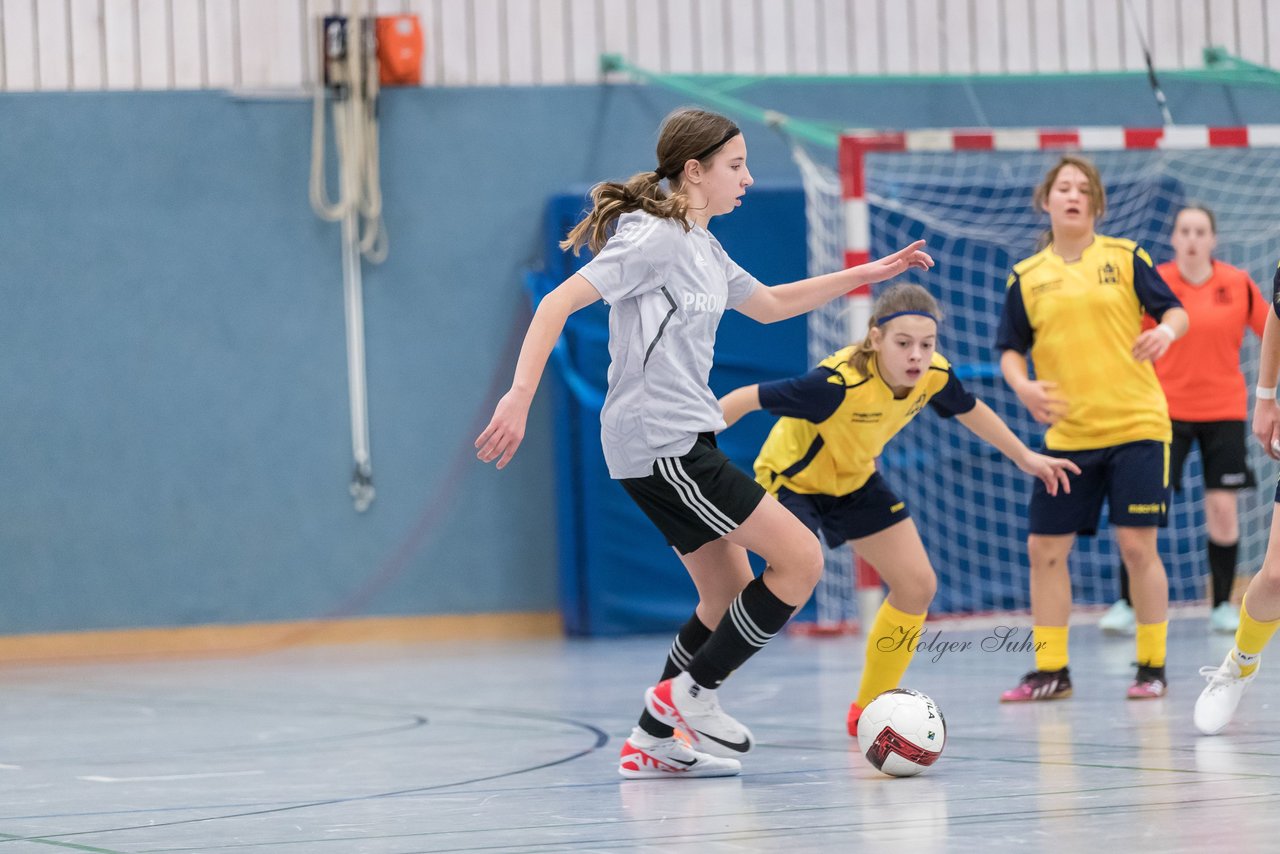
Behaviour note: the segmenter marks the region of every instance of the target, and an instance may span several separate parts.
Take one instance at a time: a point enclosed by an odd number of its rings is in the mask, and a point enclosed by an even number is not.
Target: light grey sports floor
[[[904,780],[882,776],[862,758],[843,727],[861,659],[862,638],[779,638],[725,684],[725,708],[752,726],[760,744],[734,779],[624,781],[616,775],[616,754],[640,707],[642,691],[659,672],[670,638],[310,647],[236,659],[6,667],[0,673],[0,852],[327,852],[552,851],[958,851],[1211,850],[1230,839],[1234,851],[1276,850],[1280,836],[1280,668],[1260,674],[1227,736],[1199,738],[1190,724],[1200,665],[1219,662],[1232,639],[1208,634],[1200,616],[1170,624],[1170,695],[1161,701],[1126,701],[1133,641],[1104,639],[1091,624],[1072,629],[1074,699],[1044,704],[1002,707],[995,698],[1031,666],[1031,655],[981,649],[993,625],[941,625],[942,640],[972,646],[920,652],[903,683],[934,696],[950,727],[944,756],[923,776]]]

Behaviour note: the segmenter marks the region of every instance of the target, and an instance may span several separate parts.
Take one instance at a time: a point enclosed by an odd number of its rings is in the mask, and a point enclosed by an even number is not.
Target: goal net
[[[1032,210],[1031,191],[1065,148],[1081,151],[1098,165],[1107,188],[1107,209],[1098,233],[1135,239],[1159,264],[1174,257],[1168,240],[1178,208],[1194,201],[1215,211],[1218,227],[1217,258],[1247,270],[1268,298],[1280,250],[1280,199],[1272,177],[1280,173],[1280,125],[1247,128],[1089,129],[1042,131],[929,131],[842,137],[839,173],[813,161],[801,148],[796,151],[806,193],[812,274],[824,273],[880,256],[923,237],[937,264],[928,274],[913,271],[900,279],[925,285],[939,299],[945,314],[937,345],[969,389],[989,405],[1033,448],[1042,446],[1043,427],[1034,422],[1001,377],[993,346],[1011,265],[1033,253],[1048,219]],[[940,579],[932,613],[972,613],[1029,608],[1026,514],[1031,479],[956,423],[925,413],[890,443],[879,469],[909,505]],[[1159,544],[1169,573],[1171,600],[1203,600],[1207,590],[1202,469],[1197,449],[1191,454]],[[1240,572],[1255,572],[1266,547],[1277,468],[1250,439],[1249,460],[1259,486],[1240,494]],[[1118,597],[1118,556],[1105,511],[1098,537],[1080,538],[1070,560],[1075,602],[1108,603]],[[872,294],[856,294],[810,315],[810,357],[813,362],[865,335]],[[857,618],[857,574],[847,548],[828,553],[828,568],[817,593],[819,622],[834,625]],[[1242,359],[1252,398],[1257,362],[1258,340],[1247,333]]]

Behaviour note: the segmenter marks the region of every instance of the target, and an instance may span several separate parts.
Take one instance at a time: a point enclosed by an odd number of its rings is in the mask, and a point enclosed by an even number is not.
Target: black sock
[[[727,613],[698,653],[694,655],[687,668],[690,675],[697,684],[706,688],[716,688],[735,670],[772,639],[786,624],[796,608],[780,600],[765,585],[762,578],[757,577],[733,600]]]
[[[705,643],[712,633],[702,622],[695,611],[685,625],[681,627],[668,653],[660,681],[672,678],[685,670],[692,657]],[[657,738],[671,738],[674,728],[657,720],[645,708],[637,724],[643,731]]]
[[[1119,565],[1118,572],[1120,583],[1120,598],[1132,607],[1129,574],[1122,560]]]
[[[1207,550],[1212,580],[1212,603],[1214,607],[1229,601],[1236,574],[1236,565],[1238,553],[1238,542],[1227,545],[1222,545],[1209,541]]]

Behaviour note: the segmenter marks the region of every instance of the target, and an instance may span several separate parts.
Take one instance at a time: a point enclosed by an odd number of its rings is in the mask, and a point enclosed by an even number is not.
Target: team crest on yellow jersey
[[[1099,283],[1105,285],[1119,285],[1119,271],[1114,265],[1109,262],[1099,268]]]
[[[924,393],[921,393],[912,404],[905,417],[910,418],[921,412],[928,399],[928,395]]]

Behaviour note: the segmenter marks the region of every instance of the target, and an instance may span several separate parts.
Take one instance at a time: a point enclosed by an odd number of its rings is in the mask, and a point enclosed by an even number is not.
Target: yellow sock
[[[1261,622],[1248,614],[1246,606],[1247,598],[1241,603],[1240,616],[1240,624],[1236,634],[1235,649],[1236,662],[1240,666],[1242,676],[1249,676],[1258,668],[1257,657],[1264,649],[1280,625],[1280,619],[1268,622]]]
[[[912,659],[915,649],[923,640],[921,632],[926,614],[913,615],[896,609],[886,601],[882,604],[868,633],[864,666],[858,695],[855,701],[859,707],[864,708],[879,694],[897,687]]]
[[[1046,671],[1060,670],[1068,665],[1068,626],[1037,626],[1033,626],[1033,638],[1035,645],[1035,660],[1037,670]]]
[[[1138,623],[1136,629],[1137,664],[1153,667],[1163,667],[1166,661],[1168,620],[1158,623],[1148,624]]]

